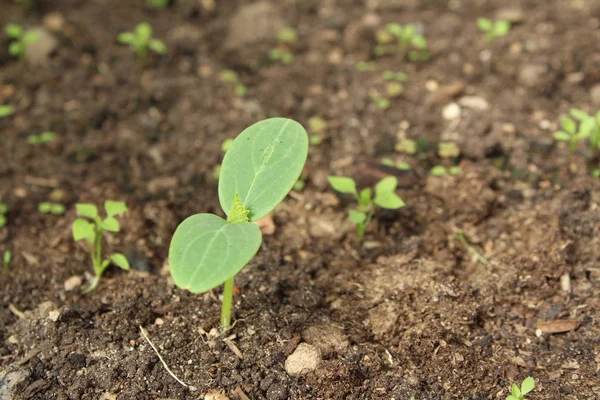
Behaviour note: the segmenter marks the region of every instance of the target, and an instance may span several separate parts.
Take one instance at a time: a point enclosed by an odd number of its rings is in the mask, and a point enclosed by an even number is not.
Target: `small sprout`
[[[570,110],[570,116],[566,115],[562,117],[560,122],[562,130],[554,133],[554,139],[558,141],[563,141],[569,143],[569,150],[573,152],[578,142],[583,140],[589,137],[589,143],[590,149],[594,152],[600,151],[600,110],[595,115],[591,115],[582,110],[574,108]]]
[[[12,254],[10,250],[5,250],[3,254],[3,263],[4,269],[7,273],[9,271],[11,260],[12,262]]]
[[[534,378],[528,376],[522,383],[520,388],[515,384],[512,385],[511,390],[511,394],[505,398],[507,400],[526,400],[525,395],[532,391],[535,387],[535,383]]]
[[[328,179],[330,184],[335,191],[346,194],[353,194],[358,204],[359,210],[349,210],[349,218],[357,227],[357,237],[359,242],[362,241],[367,227],[373,218],[376,206],[387,209],[398,209],[405,206],[404,202],[395,192],[397,185],[397,178],[393,177],[388,177],[384,178],[376,184],[374,197],[371,188],[365,188],[358,193],[355,182],[352,178],[335,176],[329,176]]]
[[[402,83],[398,82],[388,82],[386,85],[386,93],[387,97],[391,98],[395,98],[400,96],[404,91],[404,86]]]
[[[303,127],[295,121],[283,118],[272,118],[257,123],[244,130],[235,140],[223,160],[218,187],[219,202],[227,216],[226,220],[216,215],[203,213],[190,216],[179,225],[172,238],[168,256],[171,275],[176,285],[193,293],[204,293],[224,283],[221,323],[222,330],[229,329],[231,322],[234,282],[235,276],[254,256],[260,248],[262,240],[260,228],[254,222],[269,214],[286,196],[300,177],[308,152],[308,137]]]
[[[167,8],[169,6],[170,0],[147,0],[146,2],[148,6],[152,8],[163,9]]]
[[[438,155],[442,158],[454,158],[459,156],[460,154],[460,149],[458,145],[454,142],[440,142],[438,145]]]
[[[410,170],[411,168],[410,164],[404,161],[400,161],[396,162],[390,158],[383,158],[380,160],[382,164],[387,166],[396,168],[402,170]]]
[[[221,144],[221,149],[223,153],[227,153],[227,152],[231,147],[233,143],[234,139],[228,138],[224,140],[223,140]],[[218,180],[220,175],[221,165],[219,164],[214,168],[213,172],[213,176],[215,180]]]
[[[8,211],[8,206],[4,203],[0,202],[0,228],[4,227],[5,226],[7,222],[7,218],[6,215]]]
[[[591,175],[595,178],[600,178],[600,168],[597,168],[593,170]]]
[[[322,135],[324,131],[325,131],[327,127],[327,123],[320,116],[314,116],[308,119],[309,130],[312,134],[309,137],[309,141],[311,145],[317,145],[321,144],[323,140]]]
[[[390,81],[407,82],[408,78],[408,74],[401,72],[396,72],[388,70],[382,73],[382,76],[385,80]]]
[[[376,63],[374,62],[360,61],[355,65],[356,69],[360,72],[372,71],[375,69],[376,65]]]
[[[379,31],[377,35],[377,40],[378,44],[375,49],[375,56],[381,56],[388,54],[400,53],[404,57],[411,61],[423,61],[429,59],[428,43],[424,36],[417,32],[417,27],[413,24],[408,24],[404,26],[394,23],[386,25],[385,29]]]
[[[40,38],[40,34],[36,32],[25,32],[22,26],[12,23],[10,23],[5,26],[5,32],[8,37],[12,39],[12,41],[9,45],[8,50],[9,54],[15,57],[17,57],[21,60],[25,60],[25,53],[27,46],[39,40]]]
[[[144,22],[137,25],[135,28],[134,32],[123,32],[118,35],[117,40],[119,43],[128,45],[134,50],[135,50],[138,56],[138,60],[143,63],[147,58],[148,50],[150,50],[161,55],[165,54],[167,50],[166,44],[160,40],[152,38],[153,30],[150,24]]]
[[[39,212],[44,214],[63,215],[65,211],[65,206],[59,203],[43,202],[39,204],[38,205],[38,210]]]
[[[306,179],[302,174],[298,179],[294,185],[293,190],[298,192],[303,191],[306,185]]]
[[[431,175],[440,177],[443,176],[450,175],[454,176],[460,174],[462,169],[458,166],[451,166],[448,170],[445,166],[441,165],[436,165],[430,171]]]
[[[417,144],[414,140],[408,139],[403,139],[398,143],[397,144],[396,143],[395,150],[401,153],[403,153],[411,155],[416,154],[417,150]]]
[[[247,92],[247,87],[243,84],[239,78],[239,75],[235,71],[231,70],[225,70],[220,73],[220,78],[221,82],[233,85],[234,89],[236,95],[240,97],[244,97]]]
[[[379,91],[375,90],[373,90],[370,94],[371,99],[377,106],[379,108],[382,110],[387,110],[390,106],[390,101],[382,95]]]
[[[27,137],[27,141],[29,144],[36,145],[42,145],[51,142],[55,139],[56,135],[55,133],[51,132],[44,132],[38,135],[30,135]]]
[[[270,50],[269,54],[269,58],[274,61],[279,61],[286,65],[293,63],[295,58],[290,49],[290,45],[294,44],[297,40],[297,31],[292,28],[285,28],[280,30],[278,34],[278,38],[279,44],[274,48]]]
[[[478,28],[485,34],[485,40],[491,45],[496,38],[502,37],[506,36],[509,32],[511,28],[511,22],[506,20],[493,21],[489,19],[485,18],[477,18],[477,24]]]
[[[7,117],[13,114],[14,112],[14,107],[10,105],[0,105],[0,119]]]
[[[78,218],[73,222],[72,227],[73,237],[75,241],[85,240],[90,244],[92,263],[94,268],[95,276],[90,285],[81,293],[88,293],[97,287],[101,276],[105,270],[111,263],[119,267],[124,270],[130,269],[130,264],[126,257],[120,253],[115,253],[106,259],[102,260],[102,239],[105,231],[112,232],[120,232],[120,225],[118,221],[115,217],[123,214],[127,211],[127,207],[124,202],[107,200],[104,204],[107,217],[101,220],[97,207],[91,204],[80,203],[76,204],[77,214],[85,218]]]

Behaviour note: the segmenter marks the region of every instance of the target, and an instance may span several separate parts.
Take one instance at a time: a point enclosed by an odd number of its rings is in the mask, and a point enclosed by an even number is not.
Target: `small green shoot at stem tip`
[[[6,215],[8,211],[8,206],[4,203],[0,202],[0,228],[4,227],[5,226],[7,222],[7,218]]]
[[[165,54],[167,50],[166,44],[160,40],[152,37],[153,30],[149,23],[144,22],[137,25],[133,32],[123,32],[118,35],[117,40],[119,43],[128,45],[138,54],[138,60],[142,63],[146,61],[149,50],[161,55]]]
[[[577,144],[583,140],[588,139],[588,143],[591,150],[595,153],[600,149],[600,110],[594,114],[589,114],[582,110],[573,108],[569,111],[569,115],[563,115],[560,121],[561,130],[555,132],[553,136],[556,141],[564,142],[568,143],[568,146],[571,153],[575,151]]]
[[[106,218],[102,219],[99,214],[97,207],[93,204],[81,203],[76,204],[77,213],[81,218],[77,218],[72,225],[72,233],[75,241],[86,240],[90,245],[92,264],[94,269],[95,275],[91,283],[82,293],[88,293],[96,288],[103,273],[111,263],[122,269],[126,270],[130,269],[130,264],[126,257],[119,253],[114,253],[108,259],[103,259],[102,254],[102,241],[104,232],[120,232],[120,225],[118,221],[115,217],[123,214],[127,211],[127,207],[124,202],[107,200],[104,204]]]
[[[505,398],[507,400],[526,400],[525,395],[531,392],[535,387],[535,381],[533,377],[528,377],[522,382],[520,387],[515,384],[512,384],[511,389],[511,394]]]
[[[271,212],[285,197],[298,181],[308,154],[308,136],[303,127],[293,120],[282,118],[271,118],[257,123],[249,127],[236,137],[225,154],[220,170],[218,193],[221,207],[227,215],[227,220],[212,214],[196,214],[189,217],[178,226],[173,236],[169,249],[169,262],[171,275],[176,285],[193,293],[202,293],[224,284],[221,316],[221,329],[226,330],[230,328],[232,315],[234,279],[236,275],[256,254],[262,242],[262,236],[259,226],[253,223]]]
[[[39,32],[26,32],[21,25],[10,23],[5,26],[5,32],[8,37],[12,39],[9,45],[8,50],[9,54],[22,60],[25,60],[27,47],[31,44],[37,42],[41,36]]]
[[[0,119],[7,117],[13,114],[14,114],[14,107],[10,105],[0,105]]]
[[[5,250],[3,254],[3,266],[5,271],[8,272],[10,268],[10,264],[12,260],[12,254],[10,250]]]
[[[397,178],[393,177],[388,177],[384,178],[375,185],[374,191],[370,188],[365,188],[358,192],[355,181],[351,178],[336,176],[329,176],[328,181],[334,190],[341,193],[353,195],[358,204],[358,210],[350,210],[348,214],[350,220],[357,226],[357,240],[361,242],[366,230],[374,215],[376,206],[387,209],[398,209],[405,206],[404,202],[395,192],[397,185]]]
[[[499,20],[495,21],[485,18],[477,18],[477,26],[485,35],[485,40],[491,45],[495,39],[506,36],[509,32],[511,28],[511,22],[506,20]]]

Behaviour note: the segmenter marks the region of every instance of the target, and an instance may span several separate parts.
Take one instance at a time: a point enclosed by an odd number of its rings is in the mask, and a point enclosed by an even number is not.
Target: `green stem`
[[[233,277],[225,281],[224,285],[222,305],[221,318],[221,328],[223,332],[230,328],[232,311],[233,295],[234,281],[235,277]]]

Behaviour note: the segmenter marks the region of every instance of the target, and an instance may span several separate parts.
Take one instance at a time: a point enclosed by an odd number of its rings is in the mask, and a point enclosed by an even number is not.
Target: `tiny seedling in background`
[[[236,96],[243,97],[247,92],[247,88],[241,81],[238,74],[232,70],[225,70],[220,73],[220,81],[228,84],[233,85]]]
[[[0,119],[7,117],[13,114],[14,112],[14,107],[10,105],[0,105]]]
[[[7,273],[9,271],[11,260],[12,262],[12,254],[10,250],[5,250],[3,254],[3,263],[4,269]]]
[[[436,165],[430,171],[431,175],[439,177],[450,175],[454,176],[460,174],[461,170],[459,166],[452,166],[448,168],[442,165]]]
[[[8,206],[4,203],[0,202],[0,228],[4,227],[5,226],[7,222],[7,218],[6,215],[8,211]]]
[[[389,158],[385,157],[387,158],[383,158],[380,160],[382,164],[387,166],[396,168],[402,170],[410,170],[411,168],[410,164],[404,161],[399,161],[395,162],[393,159]]]
[[[440,142],[438,145],[438,155],[442,158],[455,158],[459,156],[460,154],[460,149],[458,145],[454,142]]]
[[[373,89],[370,93],[370,97],[373,103],[375,103],[378,108],[382,110],[386,110],[389,109],[390,105],[390,101],[378,91]]]
[[[396,144],[395,149],[398,152],[407,154],[412,155],[416,154],[417,150],[417,144],[414,140],[410,139],[402,139]]]
[[[387,81],[386,86],[386,93],[389,98],[399,97],[404,91],[404,84],[408,79],[408,75],[402,72],[396,72],[387,70],[382,73],[382,77]]]
[[[35,32],[25,32],[21,25],[10,23],[5,26],[5,32],[8,37],[12,39],[11,43],[9,44],[8,51],[11,56],[17,57],[21,60],[25,60],[25,54],[27,46],[39,40],[40,38],[40,34]]]
[[[424,61],[429,58],[428,43],[424,36],[418,32],[416,25],[412,24],[408,24],[403,26],[399,24],[393,23],[386,25],[385,29],[380,30],[377,35],[377,40],[378,44],[375,49],[375,56],[381,56],[388,54],[400,53],[404,57],[411,61]]]
[[[359,210],[349,210],[349,219],[357,226],[357,237],[359,242],[362,241],[367,227],[373,218],[376,206],[387,209],[398,209],[405,206],[404,202],[395,192],[397,185],[397,178],[393,177],[387,177],[378,182],[375,187],[375,196],[370,188],[365,188],[358,193],[355,182],[352,178],[335,176],[329,176],[328,181],[334,190],[341,193],[353,195],[359,205]]]
[[[218,194],[221,207],[227,216],[226,220],[212,214],[196,214],[187,218],[176,229],[169,248],[169,262],[171,275],[176,285],[193,293],[203,293],[224,284],[221,318],[221,326],[224,331],[230,327],[233,301],[234,277],[252,259],[259,249],[262,241],[261,231],[257,224],[252,223],[267,215],[285,198],[300,176],[308,154],[308,137],[303,127],[293,120],[282,118],[271,118],[257,123],[247,128],[234,140],[223,161],[218,186]]]
[[[119,43],[129,45],[137,54],[140,62],[145,62],[148,54],[148,49],[158,54],[165,54],[167,49],[166,44],[160,40],[152,38],[153,30],[149,24],[144,22],[137,25],[133,32],[123,32],[118,35],[117,39]]]
[[[232,144],[234,139],[228,138],[224,140],[223,140],[221,144],[221,150],[224,154],[228,151]],[[221,165],[222,164],[217,164],[219,165],[216,165],[213,171],[213,176],[215,180],[218,180],[220,175]]]
[[[512,384],[511,390],[511,394],[505,398],[507,400],[526,400],[525,395],[532,391],[535,387],[535,383],[534,378],[528,376],[522,383],[520,389],[516,384]]]
[[[38,205],[38,210],[39,212],[44,214],[63,215],[65,211],[65,208],[63,204],[57,203],[47,202],[43,202],[39,204]]]
[[[283,28],[278,33],[278,46],[270,50],[269,54],[269,58],[274,61],[279,61],[286,65],[292,64],[295,58],[290,49],[290,46],[297,42],[297,31],[292,28]]]
[[[293,187],[293,190],[299,192],[303,191],[306,185],[306,177],[303,175],[301,175],[296,182]]]
[[[326,129],[327,129],[327,125],[326,121],[322,118],[318,116],[314,116],[309,118],[308,122],[309,130],[312,133],[309,137],[309,141],[311,145],[318,145],[322,143],[323,139],[323,135]]]
[[[494,21],[490,19],[484,18],[477,18],[477,26],[485,35],[485,40],[491,45],[495,39],[506,36],[509,32],[511,28],[511,22],[506,20],[500,20]]]
[[[55,133],[51,132],[44,132],[38,135],[31,135],[27,137],[27,141],[29,144],[36,145],[42,145],[51,142],[55,139],[56,135]]]
[[[359,61],[355,66],[358,71],[360,72],[373,71],[376,67],[376,62]]]
[[[123,254],[117,253],[112,254],[109,258],[103,260],[102,253],[102,241],[104,232],[120,232],[120,225],[118,221],[115,217],[123,214],[127,211],[127,207],[124,202],[107,200],[104,204],[107,217],[101,220],[97,207],[92,204],[76,204],[77,214],[84,218],[78,218],[73,222],[72,229],[73,237],[75,241],[84,240],[88,242],[91,248],[91,256],[94,269],[95,275],[91,283],[82,293],[88,293],[96,288],[103,273],[111,263],[125,270],[129,269],[130,265],[127,259]]]
[[[569,113],[570,115],[562,116],[560,124],[562,129],[554,134],[554,140],[567,142],[569,146],[569,150],[573,152],[578,142],[579,142],[589,137],[589,147],[594,152],[600,151],[600,110],[595,115],[591,115],[582,110],[572,108]]]
[[[152,8],[163,9],[167,8],[169,6],[170,0],[147,0],[146,2],[148,6]]]

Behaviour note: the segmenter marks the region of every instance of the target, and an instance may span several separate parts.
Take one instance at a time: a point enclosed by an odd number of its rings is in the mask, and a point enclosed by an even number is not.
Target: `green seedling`
[[[459,166],[452,166],[448,168],[442,165],[436,165],[430,171],[431,175],[439,177],[450,175],[454,176],[460,174],[461,170]]]
[[[43,203],[38,204],[38,211],[43,214],[63,215],[65,212],[65,208],[63,204],[57,203],[45,202],[41,202]]]
[[[14,114],[14,107],[10,105],[0,105],[0,119],[7,117],[13,114]]]
[[[323,135],[326,129],[327,129],[327,125],[326,121],[322,118],[318,116],[314,116],[309,118],[308,122],[309,130],[312,133],[309,137],[309,141],[311,145],[318,145],[322,143],[323,139]]]
[[[376,67],[376,62],[359,61],[355,66],[358,71],[360,72],[373,71]]]
[[[534,378],[528,376],[522,383],[520,389],[516,384],[512,384],[511,390],[511,394],[505,398],[507,400],[526,400],[525,395],[532,391],[535,387],[535,383]]]
[[[5,226],[7,222],[7,218],[6,215],[8,211],[8,206],[4,203],[0,202],[0,228],[4,227]]]
[[[286,65],[292,64],[295,58],[290,49],[291,45],[293,45],[297,40],[297,31],[292,28],[285,28],[280,30],[278,34],[278,39],[279,43],[276,47],[270,50],[269,54],[269,58],[274,61],[279,61]]]
[[[80,203],[76,205],[78,215],[85,218],[78,218],[73,222],[72,229],[73,237],[75,241],[84,240],[88,242],[91,248],[91,256],[94,269],[95,275],[91,283],[82,293],[88,293],[96,288],[103,273],[111,263],[119,267],[124,270],[130,269],[130,264],[126,257],[120,253],[114,253],[108,258],[103,260],[102,253],[102,241],[104,232],[120,232],[120,225],[118,221],[115,217],[123,214],[127,211],[127,207],[124,202],[107,200],[104,204],[107,217],[101,220],[97,207],[92,204],[88,204]]]
[[[600,178],[600,169],[597,168],[593,170],[591,174],[592,176],[592,177],[596,178]]]
[[[293,187],[293,190],[299,192],[303,191],[306,185],[306,177],[303,175],[301,175],[296,182]]]
[[[408,79],[408,75],[402,72],[384,71],[381,76],[387,81],[386,86],[386,93],[389,98],[399,97],[404,91],[404,84]]]
[[[386,25],[385,29],[380,30],[377,35],[377,40],[378,44],[375,49],[375,56],[382,56],[388,54],[400,53],[404,57],[411,61],[424,61],[429,58],[428,43],[424,36],[418,32],[416,25],[412,24],[408,24],[403,26],[399,24],[393,23]]]
[[[147,0],[146,2],[149,7],[159,9],[164,9],[168,7],[170,2],[170,0]]]
[[[150,24],[144,22],[137,25],[133,32],[123,32],[118,35],[117,40],[119,43],[128,45],[137,53],[138,59],[142,63],[146,61],[149,50],[161,55],[165,54],[167,50],[166,44],[160,40],[152,38],[153,30]]]
[[[3,254],[3,263],[4,269],[7,273],[8,272],[10,268],[10,264],[12,260],[12,254],[10,250],[5,250]]]
[[[235,94],[240,97],[244,97],[246,94],[248,89],[241,81],[238,74],[232,70],[225,70],[220,73],[220,81],[232,85],[234,88]]]
[[[466,239],[462,230],[457,230],[456,234],[455,239],[465,247],[467,251],[481,263],[485,265],[489,264],[488,260],[481,255],[477,250],[470,245]]]
[[[244,130],[233,142],[222,163],[218,187],[219,202],[228,219],[211,214],[198,214],[188,217],[176,229],[169,248],[169,261],[171,275],[176,285],[193,293],[202,293],[224,284],[221,323],[222,330],[227,330],[231,324],[233,293],[235,276],[256,254],[262,242],[262,236],[258,225],[253,223],[270,213],[285,197],[300,177],[308,152],[308,137],[303,127],[295,121],[283,118],[271,118],[257,123]]]
[[[387,209],[398,209],[405,206],[404,202],[395,192],[397,185],[397,178],[393,177],[387,177],[378,182],[374,189],[374,197],[371,188],[364,188],[358,193],[355,182],[352,178],[335,176],[329,176],[328,179],[330,184],[334,190],[341,193],[353,195],[358,204],[358,210],[349,210],[349,219],[357,226],[357,236],[359,243],[361,242],[366,230],[374,215],[376,206]]]
[[[404,161],[400,161],[396,162],[392,159],[388,157],[380,159],[380,160],[382,164],[387,166],[396,168],[402,170],[410,170],[411,168],[410,164]]]
[[[438,145],[438,155],[442,158],[455,158],[459,156],[460,154],[460,149],[458,145],[454,142],[440,142]]]
[[[396,144],[395,149],[398,152],[407,154],[412,155],[416,154],[417,150],[417,144],[414,140],[408,139],[402,139]]]
[[[590,149],[594,152],[600,151],[600,110],[595,115],[591,115],[582,110],[573,108],[569,111],[570,116],[568,115],[563,116],[560,123],[562,129],[554,134],[555,140],[569,143],[569,150],[572,152],[576,149],[577,143],[587,138],[589,142]]]
[[[370,97],[371,99],[375,104],[378,108],[384,111],[390,108],[390,101],[378,91],[374,90],[370,92]]]
[[[5,26],[5,32],[8,37],[12,39],[11,43],[9,44],[8,51],[10,55],[17,57],[21,60],[25,59],[26,47],[40,39],[40,34],[36,32],[25,32],[22,26],[16,24],[10,23]]]
[[[490,19],[484,18],[477,18],[477,26],[485,35],[485,40],[491,45],[495,39],[506,36],[509,32],[511,28],[511,22],[506,20],[500,20],[494,21]]]
[[[44,132],[38,135],[30,135],[27,137],[27,141],[29,144],[36,145],[42,145],[51,142],[55,139],[56,135],[55,133],[51,132]]]

